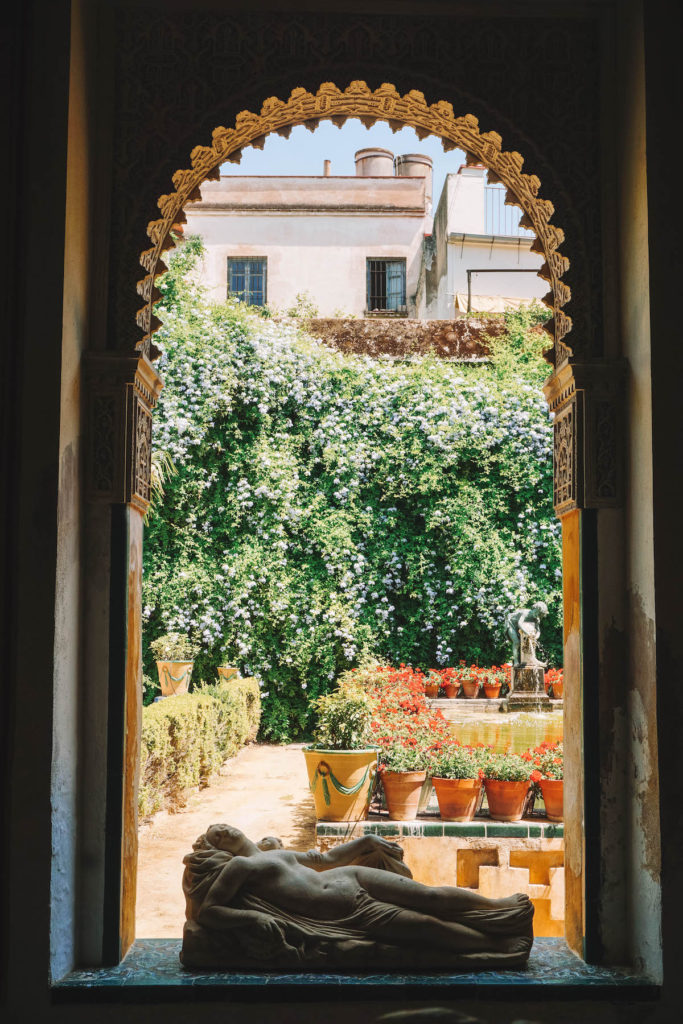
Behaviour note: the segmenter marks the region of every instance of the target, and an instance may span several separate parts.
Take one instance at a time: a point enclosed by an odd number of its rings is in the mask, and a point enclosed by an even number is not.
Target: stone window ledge
[[[485,971],[466,973],[352,973],[346,974],[265,972],[257,974],[229,974],[217,972],[184,970],[179,960],[181,939],[141,939],[136,941],[122,963],[115,967],[74,970],[53,986],[53,1000],[58,1003],[179,999],[226,998],[230,989],[240,1000],[263,1001],[283,999],[288,992],[298,998],[329,997],[331,986],[366,999],[381,995],[387,997],[399,990],[402,998],[427,996],[430,991],[448,990],[450,995],[478,995],[499,999],[524,990],[524,998],[617,999],[623,991],[624,999],[652,1000],[658,997],[659,989],[652,981],[625,968],[601,967],[586,964],[571,951],[563,939],[540,938],[535,941],[528,966],[525,970]]]

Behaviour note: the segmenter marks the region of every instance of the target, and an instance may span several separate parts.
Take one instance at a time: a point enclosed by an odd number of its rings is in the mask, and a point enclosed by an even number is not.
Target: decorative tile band
[[[316,826],[316,836],[321,837],[335,837],[347,839],[368,834],[380,835],[387,838],[394,837],[406,838],[435,837],[525,838],[560,839],[564,837],[564,824],[521,821],[515,822],[492,821],[488,819],[473,820],[468,822],[441,822],[419,821],[403,822],[371,821],[329,823],[319,822]]]

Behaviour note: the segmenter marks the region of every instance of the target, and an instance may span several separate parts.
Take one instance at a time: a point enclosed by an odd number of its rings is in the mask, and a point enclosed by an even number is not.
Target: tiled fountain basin
[[[415,879],[429,885],[454,885],[475,889],[483,895],[494,898],[525,892],[535,905],[534,930],[536,937],[560,937],[564,935],[564,825],[545,822],[538,818],[512,822],[497,822],[484,817],[467,822],[446,822],[427,817],[408,821],[390,821],[385,817],[377,816],[361,822],[318,823],[316,827],[316,846],[323,852],[351,839],[370,834],[380,835],[401,845]]]

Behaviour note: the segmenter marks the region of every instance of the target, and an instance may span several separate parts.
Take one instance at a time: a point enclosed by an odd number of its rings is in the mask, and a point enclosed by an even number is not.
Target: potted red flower
[[[435,670],[430,670],[424,680],[424,691],[426,696],[432,699],[437,698],[439,693],[439,689],[442,683],[442,676]]]
[[[506,680],[505,674],[502,668],[493,665],[491,668],[485,671],[482,670],[482,675],[484,696],[488,699],[496,699],[500,697],[502,688]]]
[[[460,681],[458,677],[457,670],[453,668],[442,669],[440,675],[441,685],[443,689],[445,696],[450,699],[457,697],[460,686]]]
[[[533,769],[530,776],[531,781],[540,789],[546,809],[546,816],[549,821],[563,821],[563,742],[544,742],[533,750],[532,755]]]
[[[389,818],[393,820],[411,820],[416,818],[421,794],[427,773],[426,738],[406,727],[402,731],[394,735],[391,740],[382,746],[379,758],[379,775],[384,791]]]
[[[429,770],[437,798],[441,818],[448,821],[466,821],[472,819],[480,803],[483,776],[482,755],[489,748],[474,748],[462,745],[455,741],[435,744],[430,751]]]
[[[493,753],[486,757],[483,765],[484,775],[484,784],[491,818],[504,821],[516,821],[522,818],[530,786],[530,778],[532,767],[530,754],[519,755],[511,753]]]
[[[475,664],[468,667],[462,667],[459,671],[463,697],[471,699],[477,698],[479,694],[481,679],[481,671]]]
[[[563,669],[549,669],[544,674],[544,687],[546,692],[554,699],[563,699]]]

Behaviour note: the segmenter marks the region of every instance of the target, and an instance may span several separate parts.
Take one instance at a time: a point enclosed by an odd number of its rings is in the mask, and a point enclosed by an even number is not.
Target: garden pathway
[[[258,744],[243,748],[236,757],[228,761],[206,789],[191,794],[184,810],[174,814],[160,812],[140,827],[136,924],[137,938],[172,938],[181,936],[185,913],[181,884],[184,855],[191,851],[193,842],[211,823],[226,822],[241,828],[250,838],[257,840],[267,835],[278,835],[287,847],[304,850],[315,846],[315,814],[300,743],[283,746]]]

